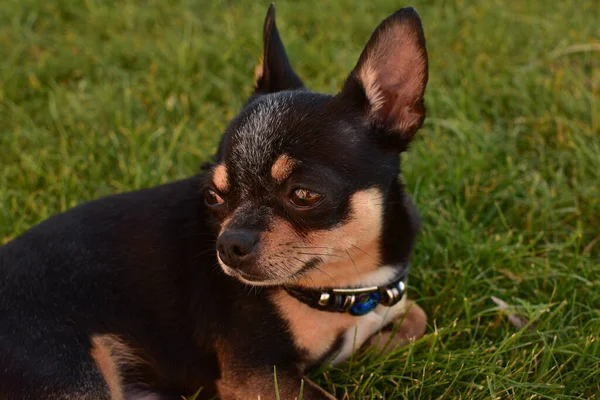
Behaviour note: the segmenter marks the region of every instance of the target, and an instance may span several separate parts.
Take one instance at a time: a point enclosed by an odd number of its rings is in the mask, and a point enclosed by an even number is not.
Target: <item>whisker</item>
[[[305,261],[304,261],[297,257],[294,257],[292,258],[298,261],[303,265],[305,264]]]
[[[293,249],[308,250],[314,249],[315,250],[328,250],[337,251],[338,253],[342,253],[345,251],[341,249],[339,249],[336,247],[316,246],[296,246],[298,247],[293,247]]]
[[[346,257],[341,255],[331,254],[325,254],[309,253],[297,252],[298,255],[303,255],[320,256],[329,256],[343,258],[348,258]]]
[[[316,265],[312,267],[314,268],[318,271],[324,274],[335,283],[336,286],[338,284],[336,279],[328,273]],[[296,277],[296,280],[298,280],[302,277],[304,277],[310,280],[313,284],[315,283],[313,278],[312,278],[310,274],[309,274],[304,273],[299,276]],[[303,263],[305,262],[296,257],[293,258]]]
[[[355,270],[356,270],[358,278],[361,279],[361,276],[359,271],[354,260],[350,254],[348,250],[346,250],[346,252],[350,258],[353,264]]]
[[[337,285],[337,283],[336,279],[332,277],[332,276],[322,269],[316,265],[312,267],[314,268],[327,276]],[[304,273],[300,275],[295,277],[295,281],[299,281],[301,277],[304,277],[311,281],[314,285],[314,280],[311,275]],[[302,263],[304,263],[304,261],[296,257],[292,257]]]
[[[293,249],[324,249],[335,250],[342,251],[340,250],[339,250],[334,247],[316,246],[292,246]]]
[[[279,243],[278,246],[289,246],[294,242],[285,242],[283,243]]]
[[[356,249],[360,251],[364,254],[373,259],[379,261],[377,258],[369,254],[365,251],[356,246],[357,245],[352,244],[351,246]]]
[[[201,252],[193,256],[192,255],[192,259],[195,259],[203,255],[214,251],[216,255],[216,248],[212,248]]]
[[[334,278],[329,274],[317,266],[314,267],[314,268],[326,275],[337,285],[337,282],[335,278]]]
[[[215,273],[220,274],[226,275],[225,274],[224,270],[223,270],[218,262],[214,264],[213,265],[212,267],[215,272]]]
[[[296,246],[291,248],[294,248],[292,249],[309,250],[330,250],[334,252],[337,252],[342,253],[345,251],[334,247],[318,246]]]

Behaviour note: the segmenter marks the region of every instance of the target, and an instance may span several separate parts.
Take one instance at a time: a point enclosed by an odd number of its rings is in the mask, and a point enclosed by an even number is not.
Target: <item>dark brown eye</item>
[[[307,189],[300,188],[293,191],[291,195],[290,200],[295,206],[299,207],[306,208],[314,206],[320,202],[324,197],[324,195]]]
[[[207,189],[204,195],[206,204],[210,206],[215,206],[220,205],[224,203],[224,201],[215,191],[211,189]]]

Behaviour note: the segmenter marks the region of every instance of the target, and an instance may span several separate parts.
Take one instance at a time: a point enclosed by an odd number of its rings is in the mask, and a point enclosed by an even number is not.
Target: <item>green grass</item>
[[[414,1],[425,27],[430,57],[430,82],[427,92],[428,118],[410,152],[403,157],[405,180],[422,213],[424,229],[417,246],[410,281],[412,293],[430,316],[428,335],[409,347],[384,356],[360,354],[343,366],[314,374],[313,378],[339,398],[429,399],[434,398],[594,398],[600,391],[600,6],[597,1]],[[159,184],[195,173],[213,150],[228,120],[237,113],[250,91],[253,67],[259,55],[266,2],[159,0],[138,1],[62,0],[53,1],[5,0],[0,3],[0,244],[49,216],[95,197]],[[278,24],[295,68],[313,89],[333,93],[338,89],[377,23],[405,2],[393,1],[279,1]],[[509,323],[490,299],[492,295],[504,300],[535,322],[531,329],[518,330]]]

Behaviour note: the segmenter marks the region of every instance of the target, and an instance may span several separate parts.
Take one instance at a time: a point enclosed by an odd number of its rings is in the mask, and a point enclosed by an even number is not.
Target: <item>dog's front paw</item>
[[[367,346],[376,348],[381,352],[386,351],[390,351],[398,347],[406,346],[410,340],[415,340],[423,336],[426,330],[427,316],[420,306],[411,301],[407,306],[407,311],[392,323],[376,334],[367,342]]]
[[[278,375],[278,389],[274,387],[272,377],[268,376],[258,376],[248,377],[244,383],[236,382],[232,383],[221,380],[217,382],[220,400],[275,400],[279,398],[287,400],[297,400],[300,396],[300,382],[301,378],[283,375]],[[308,378],[304,376],[304,387],[302,393],[302,399],[307,400],[336,400],[336,398],[317,385]]]

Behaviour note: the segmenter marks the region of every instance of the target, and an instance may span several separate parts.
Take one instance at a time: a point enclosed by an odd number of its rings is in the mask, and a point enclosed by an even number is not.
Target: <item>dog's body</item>
[[[197,177],[150,189],[117,195],[87,203],[41,223],[0,249],[0,399],[176,399],[202,388],[201,398],[217,394],[223,399],[275,399],[273,376],[275,366],[281,399],[297,397],[305,371],[329,359],[339,363],[380,330],[401,318],[398,344],[423,334],[426,317],[417,305],[410,307],[405,297],[396,304],[381,305],[361,316],[340,311],[324,311],[292,293],[335,287],[350,288],[385,285],[405,274],[418,227],[417,215],[399,180],[398,152],[403,151],[424,120],[423,94],[427,80],[427,61],[419,19],[412,9],[399,10],[378,28],[340,94],[332,96],[308,92],[291,69],[276,29],[272,7],[266,20],[264,64],[258,70],[256,92],[242,112],[228,127],[214,160]],[[303,399],[332,398],[305,378]]]

